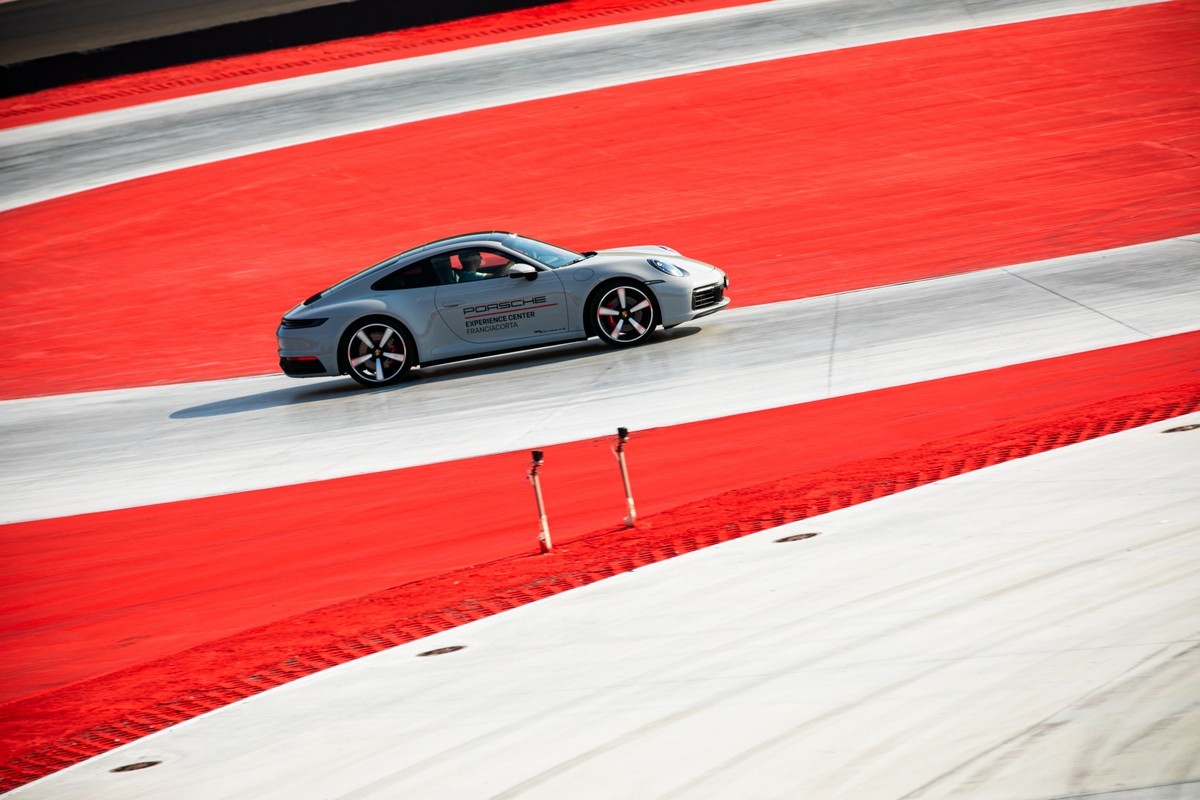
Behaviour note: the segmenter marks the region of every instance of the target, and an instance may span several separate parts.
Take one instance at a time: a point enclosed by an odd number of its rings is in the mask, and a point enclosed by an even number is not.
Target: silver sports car
[[[580,253],[509,232],[482,232],[442,239],[404,252],[371,267],[304,301],[285,314],[277,331],[281,369],[292,377],[349,375],[365,386],[381,386],[400,381],[412,367],[595,337],[620,348],[645,341],[658,325],[667,328],[719,311],[727,306],[728,277],[718,268],[685,257],[665,246],[644,246]]]

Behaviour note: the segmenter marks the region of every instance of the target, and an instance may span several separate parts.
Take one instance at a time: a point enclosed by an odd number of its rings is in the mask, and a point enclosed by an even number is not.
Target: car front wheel
[[[590,304],[593,329],[605,343],[614,346],[629,346],[637,344],[649,337],[658,323],[658,311],[648,290],[627,280],[601,288]]]
[[[399,382],[411,369],[415,360],[415,348],[411,336],[403,326],[393,320],[380,317],[361,320],[352,326],[343,338],[340,350],[343,368],[354,380],[365,386],[384,386]]]

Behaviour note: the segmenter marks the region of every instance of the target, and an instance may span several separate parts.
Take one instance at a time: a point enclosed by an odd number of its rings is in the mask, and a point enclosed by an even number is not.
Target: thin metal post
[[[539,535],[540,553],[545,554],[551,552],[552,546],[540,483],[539,470],[543,463],[543,452],[539,450],[531,451],[532,461],[526,477],[533,485],[539,516]]]
[[[627,428],[620,426],[617,430],[618,440],[615,450],[623,482],[628,514],[624,520],[627,527],[634,527],[636,522],[636,513],[624,450],[629,437]]]

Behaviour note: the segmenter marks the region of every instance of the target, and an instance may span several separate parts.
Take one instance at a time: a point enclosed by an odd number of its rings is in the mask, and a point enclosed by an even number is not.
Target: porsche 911
[[[413,248],[380,262],[303,301],[285,314],[277,331],[280,365],[286,375],[298,377],[349,375],[364,387],[396,384],[417,367],[595,337],[614,348],[643,344],[659,328],[670,328],[717,312],[729,306],[728,279],[724,271],[658,244],[580,253],[511,232],[482,232],[455,236]]]

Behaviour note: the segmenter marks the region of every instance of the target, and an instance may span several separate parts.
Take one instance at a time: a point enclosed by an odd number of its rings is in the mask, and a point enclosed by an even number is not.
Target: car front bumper
[[[705,276],[702,281],[693,281],[680,285],[663,282],[652,287],[661,305],[663,327],[668,328],[715,313],[729,306],[731,301],[727,294],[729,283],[728,277],[721,271],[713,268],[712,274]]]

